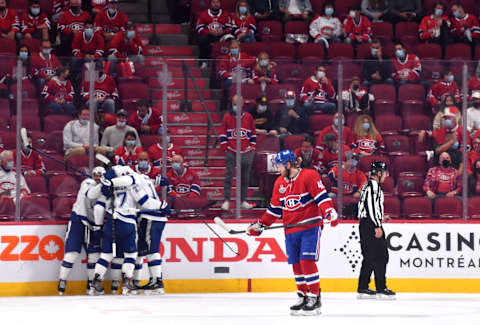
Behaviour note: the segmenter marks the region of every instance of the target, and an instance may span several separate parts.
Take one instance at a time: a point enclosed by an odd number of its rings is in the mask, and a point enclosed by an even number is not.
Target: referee
[[[361,247],[363,258],[358,285],[358,299],[395,299],[395,293],[386,287],[386,267],[389,258],[387,244],[384,231],[382,225],[384,214],[384,195],[380,185],[388,175],[386,163],[381,161],[375,161],[371,164],[370,173],[370,177],[366,185],[362,188],[361,193],[360,201],[358,205],[358,216],[360,220],[359,230]],[[374,272],[376,291],[369,289],[369,284],[372,271]]]

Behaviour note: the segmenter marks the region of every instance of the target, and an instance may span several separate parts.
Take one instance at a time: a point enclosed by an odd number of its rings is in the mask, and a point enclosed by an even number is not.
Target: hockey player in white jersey
[[[101,193],[101,188],[100,179],[106,171],[103,167],[95,167],[93,170],[93,179],[87,178],[82,182],[75,201],[67,228],[65,240],[65,254],[60,269],[58,288],[59,295],[62,295],[66,289],[66,282],[69,274],[82,249],[83,245],[85,249],[88,257],[87,271],[88,275],[87,294],[94,275],[93,271],[100,254],[101,230],[103,223],[96,223],[94,216],[94,205]]]

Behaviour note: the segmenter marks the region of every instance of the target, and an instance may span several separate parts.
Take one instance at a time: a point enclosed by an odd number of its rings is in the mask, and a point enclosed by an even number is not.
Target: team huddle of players
[[[60,295],[66,291],[66,280],[83,247],[85,247],[88,259],[87,268],[88,277],[87,294],[96,295],[104,293],[102,282],[109,267],[111,269],[112,283],[112,291],[117,292],[122,279],[122,294],[134,294],[141,290],[152,293],[163,293],[163,286],[161,266],[162,261],[159,251],[161,236],[170,211],[167,203],[160,200],[157,193],[160,187],[168,185],[168,181],[159,176],[153,181],[147,175],[135,173],[130,167],[117,165],[107,171],[102,167],[97,167],[93,170],[92,177],[83,181],[77,196],[67,228],[65,243],[65,254],[60,269],[58,289]],[[140,287],[140,274],[144,258],[148,261],[150,280],[146,285]]]

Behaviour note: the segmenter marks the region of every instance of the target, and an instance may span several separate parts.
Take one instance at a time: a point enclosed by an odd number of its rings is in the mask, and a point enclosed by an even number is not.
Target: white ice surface
[[[220,325],[234,324],[249,325],[314,324],[318,325],[329,324],[367,325],[376,324],[388,325],[397,324],[407,325],[420,324],[445,324],[456,325],[473,324],[480,325],[480,294],[399,294],[396,301],[355,300],[356,295],[349,293],[326,293],[322,295],[323,300],[322,315],[310,317],[289,317],[289,306],[297,300],[294,293],[223,293],[221,294],[167,294],[163,296],[112,296],[90,297],[85,296],[0,298],[0,314],[1,324],[60,324],[64,325],[77,324],[87,325],[98,324],[106,325],[131,324],[137,325],[152,324],[165,325],[169,324]]]

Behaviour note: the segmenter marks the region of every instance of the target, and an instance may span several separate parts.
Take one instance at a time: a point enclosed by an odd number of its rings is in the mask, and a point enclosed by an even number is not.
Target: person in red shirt
[[[32,56],[31,65],[31,70],[30,74],[32,75],[38,88],[41,90],[48,81],[55,76],[57,69],[62,66],[61,62],[56,55],[52,53],[52,49],[51,42],[47,40],[43,40],[41,44],[41,48],[39,53]]]
[[[433,6],[432,14],[423,18],[419,26],[419,36],[422,41],[438,43],[444,46],[448,41],[450,34],[450,21],[448,16],[446,13],[446,7],[444,3],[440,2],[436,2]]]
[[[411,83],[417,83],[420,81],[420,77],[422,70],[420,59],[414,54],[408,54],[405,47],[403,43],[397,42],[395,45],[395,54],[396,58],[393,61],[393,65],[394,71],[392,75],[395,81],[400,84]]]
[[[114,61],[117,59],[123,59],[128,58],[135,61],[143,62],[143,47],[140,38],[136,35],[135,26],[132,22],[127,22],[126,26],[126,30],[122,30],[116,33],[110,42],[109,49],[108,53],[110,61]]]
[[[29,48],[25,45],[21,45],[17,51],[17,56],[21,61],[23,66],[24,72],[22,80],[23,83],[29,83],[31,79],[31,73],[30,75],[31,67],[31,54]],[[17,65],[13,57],[9,63],[10,67],[10,71],[4,75],[0,77],[0,82],[7,86],[12,84],[16,82],[17,78]],[[11,94],[12,96],[16,96],[16,94]]]
[[[312,110],[319,110],[327,114],[334,114],[336,110],[336,104],[332,102],[335,98],[335,90],[331,81],[326,76],[325,67],[321,65],[317,65],[315,68],[315,75],[312,76],[304,81],[301,91],[300,98],[304,106]]]
[[[101,31],[104,38],[106,42],[110,42],[117,33],[125,30],[128,19],[126,14],[122,11],[118,10],[118,0],[108,0],[107,8],[99,13],[95,18],[95,26],[96,30]]]
[[[138,102],[137,111],[129,116],[127,124],[135,128],[139,134],[158,134],[161,132],[162,120],[162,115],[157,109],[151,108],[147,100],[143,99]]]
[[[264,88],[270,84],[277,84],[279,81],[275,69],[277,65],[275,62],[269,60],[269,56],[267,52],[260,52],[257,57],[256,64],[253,69],[252,74],[252,79],[249,80],[249,83],[253,84],[255,83],[260,84]]]
[[[471,175],[468,176],[468,195],[469,197],[476,196],[480,196],[480,160],[478,159],[472,163],[472,168]]]
[[[467,172],[471,174],[473,172],[475,168],[475,164],[480,158],[480,138],[478,137],[474,137],[472,141],[472,150],[467,153]]]
[[[7,4],[6,0],[0,0],[0,38],[14,39],[16,34],[20,32],[21,28],[19,18],[15,10],[7,8]]]
[[[332,120],[333,123],[323,128],[317,138],[316,148],[321,151],[324,149],[323,144],[323,140],[326,134],[330,133],[334,134],[338,139],[339,135],[339,126],[341,122],[343,125],[342,142],[349,147],[353,145],[354,141],[354,136],[352,131],[350,127],[344,125],[346,120],[343,117],[339,119],[339,113],[334,113]]]
[[[314,148],[314,140],[311,136],[307,136],[303,139],[301,147],[294,150],[295,155],[300,162],[300,167],[302,168],[313,169],[319,171],[321,166],[322,154],[320,150]]]
[[[129,166],[133,168],[138,162],[139,154],[143,151],[141,147],[137,146],[137,138],[135,132],[131,131],[126,131],[124,139],[124,145],[119,147],[115,149],[114,164],[119,165]]]
[[[460,2],[455,2],[451,4],[451,11],[454,16],[450,19],[451,27],[451,32],[453,36],[455,42],[478,44],[480,41],[480,25],[478,20],[475,15],[470,13],[466,13],[463,4]]]
[[[72,55],[76,58],[82,59],[87,62],[93,61],[93,60],[101,58],[104,56],[105,45],[104,40],[100,33],[94,31],[94,26],[92,21],[86,21],[84,31],[74,35],[72,46]]]
[[[429,199],[434,199],[441,196],[453,197],[460,194],[462,191],[461,175],[456,168],[452,167],[452,161],[449,154],[447,152],[443,152],[439,158],[439,166],[430,168],[427,174],[423,187],[423,189]]]
[[[183,157],[179,155],[175,155],[172,159],[172,168],[168,171],[167,176],[170,183],[168,190],[168,195],[175,198],[195,198],[200,196],[201,192],[200,183],[199,178],[195,171],[185,166]]]
[[[41,94],[44,101],[47,105],[47,109],[51,111],[55,114],[64,114],[73,116],[77,116],[77,111],[75,106],[73,102],[74,91],[71,82],[67,79],[69,75],[69,69],[65,67],[61,67],[57,69],[56,77],[53,77],[44,87]]]
[[[332,133],[327,133],[323,139],[323,148],[324,148],[321,152],[322,157],[320,166],[319,171],[320,175],[327,175],[332,168],[338,164],[339,154],[339,144],[336,136]],[[342,161],[346,161],[346,153],[351,151],[351,148],[345,145],[342,145]]]
[[[376,128],[372,118],[368,115],[362,115],[357,118],[354,127],[354,143],[353,147],[355,153],[360,155],[360,157],[373,155],[374,154],[382,154],[385,149],[384,142],[382,137]]]
[[[361,9],[360,5],[353,5],[350,9],[349,13],[349,17],[346,18],[343,23],[343,27],[345,35],[345,42],[355,45],[370,42],[372,37],[371,24],[370,20],[365,16],[361,15]]]
[[[256,22],[254,16],[250,12],[249,3],[245,0],[241,0],[237,2],[236,7],[235,13],[231,14],[232,33],[236,38],[238,40],[242,42],[256,42],[255,36],[256,30]]]
[[[456,102],[460,102],[460,94],[455,78],[453,74],[450,70],[446,70],[443,74],[443,80],[435,83],[430,89],[427,95],[427,99],[431,106],[433,111],[437,112],[442,104],[446,95],[454,95]]]
[[[92,7],[92,14],[94,17],[104,10],[107,4],[107,0],[93,0],[91,1]]]
[[[470,97],[474,91],[480,91],[480,61],[479,64],[477,66],[475,74],[471,77],[470,78],[467,83],[467,88],[469,92]]]
[[[356,199],[360,199],[360,191],[367,182],[367,178],[363,172],[357,168],[359,157],[351,152],[347,152],[346,160],[343,166],[342,175],[343,191],[343,195],[351,196]],[[338,193],[338,165],[332,168],[328,174],[329,178],[332,183],[332,192],[336,194]]]
[[[94,104],[97,108],[101,108],[107,113],[112,115],[115,111],[115,106],[118,99],[118,92],[116,83],[114,79],[110,76],[104,72],[104,68],[103,63],[99,61],[95,63],[95,67],[97,75],[94,85]],[[84,80],[82,87],[82,96],[85,101],[88,102],[90,95],[89,91],[90,87],[90,80]]]
[[[59,20],[58,24],[58,28],[60,32],[61,47],[58,49],[63,53],[60,53],[64,56],[70,56],[72,48],[72,42],[75,34],[80,33],[84,30],[85,23],[88,21],[91,21],[91,17],[89,13],[81,9],[81,0],[71,0],[69,9],[64,11]]]
[[[29,147],[22,144],[21,149],[21,164],[22,174],[25,176],[29,175],[30,176],[43,175],[46,173],[46,169],[42,159],[40,155]],[[32,137],[31,133],[28,133],[27,136],[30,146],[32,143]],[[12,151],[15,158],[16,156],[16,148]]]
[[[40,2],[39,0],[31,0],[30,3],[29,9],[23,13],[21,20],[21,29],[24,39],[30,39],[34,38],[38,39],[47,40],[49,39],[49,32],[51,29],[51,24],[48,18],[47,14],[41,11]]]
[[[132,166],[132,168],[136,173],[147,175],[151,180],[155,180],[157,176],[161,176],[161,168],[153,166],[152,165],[149,155],[146,151],[145,151],[138,153],[138,163],[134,166]],[[161,187],[159,187],[155,189],[159,192],[160,188]]]
[[[159,138],[159,142],[150,146],[147,151],[155,167],[162,167],[163,152],[162,141],[162,136],[160,133]],[[173,158],[176,154],[183,156],[183,152],[178,146],[171,142],[170,136],[167,136],[166,143],[167,151],[166,155],[167,163],[167,168],[171,163]]]

